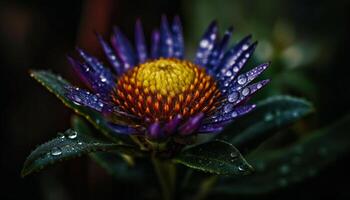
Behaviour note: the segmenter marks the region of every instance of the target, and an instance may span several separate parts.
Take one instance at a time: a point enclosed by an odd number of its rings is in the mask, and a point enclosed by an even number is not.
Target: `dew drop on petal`
[[[57,156],[62,154],[62,150],[58,147],[53,147],[51,150],[51,155],[53,156]]]
[[[238,84],[242,85],[246,83],[247,79],[248,78],[244,75],[240,75],[238,78]]]
[[[225,104],[224,111],[225,113],[229,113],[228,112],[232,111],[233,107],[233,105],[231,104],[227,104],[226,106]]]
[[[238,113],[235,111],[231,113],[231,117],[234,118],[238,116]]]
[[[239,94],[238,92],[234,92],[229,95],[228,96],[228,101],[232,103],[238,100]]]
[[[244,88],[242,91],[242,95],[245,96],[249,95],[250,91],[250,89],[248,88]]]

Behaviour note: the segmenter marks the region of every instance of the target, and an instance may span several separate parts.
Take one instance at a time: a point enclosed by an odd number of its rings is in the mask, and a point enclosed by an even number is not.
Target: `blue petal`
[[[75,104],[85,106],[100,112],[102,111],[104,107],[105,107],[109,105],[103,101],[98,95],[93,94],[86,90],[80,88],[69,86],[67,86],[66,89],[67,89],[66,96],[69,99],[75,103]]]
[[[218,72],[218,76],[224,75],[224,73],[234,65],[241,54],[249,48],[251,41],[251,35],[249,35],[244,38],[237,44],[230,48],[224,55],[219,65],[221,67],[217,69],[221,71]]]
[[[211,126],[215,126],[212,124],[216,124],[218,126],[223,126],[228,124],[232,122],[234,119],[244,115],[248,113],[253,110],[256,106],[257,105],[245,105],[237,107],[233,107],[233,105],[228,103],[224,106],[225,108],[223,111],[216,114],[208,118],[207,117],[203,123],[203,126],[207,126],[207,127]]]
[[[225,67],[225,65],[222,67],[220,71],[218,76],[220,77],[221,87],[227,87],[235,78],[238,73],[243,67],[251,56],[256,48],[257,42],[255,42],[248,47],[247,46],[245,50],[239,51],[235,54],[229,59],[228,58],[228,63],[229,67]]]
[[[209,58],[208,67],[211,71],[216,72],[219,66],[219,64],[229,43],[233,31],[233,27],[231,27],[227,29],[221,41],[217,43],[216,44]]]
[[[178,16],[175,16],[172,26],[173,39],[174,45],[173,44],[174,52],[174,57],[181,59],[185,58],[184,57],[184,41],[182,27],[180,19]]]
[[[131,45],[129,41],[122,33],[117,27],[114,27],[114,33],[112,37],[111,42],[113,47],[117,53],[119,57],[123,63],[123,66],[124,70],[127,70],[135,66],[136,64],[136,60],[134,52]]]
[[[103,51],[109,62],[112,66],[115,72],[119,75],[121,75],[124,71],[124,70],[121,64],[121,61],[114,52],[110,46],[103,38],[101,35],[97,35],[99,42],[103,50]]]
[[[202,125],[198,130],[197,133],[200,134],[210,134],[208,133],[215,134],[221,132],[223,130],[224,126],[220,124],[204,124],[206,125]]]
[[[185,122],[179,129],[179,134],[182,135],[190,135],[194,133],[199,128],[201,124],[203,119],[204,119],[204,114],[202,113],[200,113],[192,117]]]
[[[210,54],[214,47],[216,39],[217,39],[217,33],[218,29],[216,21],[213,21],[209,26],[199,42],[199,46],[197,50],[196,57],[194,62],[199,65],[205,67],[206,67],[207,64],[209,59]]]
[[[160,43],[160,34],[158,30],[154,30],[152,33],[151,44],[151,56],[154,60],[155,59],[159,58],[159,55],[160,51],[159,53]]]
[[[167,19],[165,16],[162,16],[161,22],[160,35],[160,57],[169,58],[169,57],[173,57],[174,53],[174,43],[173,39],[169,26]]]
[[[264,63],[243,74],[239,75],[227,88],[229,89],[226,91],[231,92],[236,91],[243,87],[244,87],[254,80],[257,76],[261,74],[263,71],[267,69],[270,64],[271,63]]]
[[[83,80],[91,89],[97,93],[106,97],[110,95],[109,94],[114,87],[115,85],[114,78],[112,74],[109,69],[102,67],[101,63],[97,64],[96,65],[97,60],[95,60],[95,58],[88,55],[83,51],[80,49],[78,50],[82,56],[87,62],[87,64],[83,63],[81,63],[68,56],[68,59],[71,64],[76,71],[77,71],[79,75]]]
[[[148,58],[147,52],[147,48],[145,42],[144,34],[141,22],[139,19],[136,21],[135,30],[135,42],[137,53],[138,59],[138,63],[144,63]]]

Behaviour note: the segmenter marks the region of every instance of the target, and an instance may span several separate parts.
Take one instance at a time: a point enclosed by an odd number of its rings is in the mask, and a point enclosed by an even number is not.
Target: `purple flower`
[[[114,28],[110,43],[105,41],[101,35],[97,36],[109,64],[109,68],[96,58],[81,49],[76,49],[82,59],[68,58],[78,75],[86,85],[88,89],[83,89],[72,87],[67,87],[66,96],[72,101],[101,113],[116,132],[129,135],[145,136],[146,140],[159,141],[171,138],[183,138],[197,134],[212,133],[219,133],[225,125],[229,124],[237,118],[248,113],[255,108],[255,104],[245,104],[250,96],[267,84],[270,80],[264,80],[253,83],[251,82],[268,67],[270,63],[264,63],[244,73],[239,73],[253,53],[258,42],[251,42],[251,36],[247,36],[235,45],[228,47],[229,41],[234,29],[230,28],[224,33],[223,38],[219,38],[217,23],[212,21],[200,40],[195,57],[192,61],[184,59],[184,42],[181,24],[179,18],[175,17],[172,23],[168,22],[167,18],[162,16],[160,29],[152,31],[151,46],[147,48],[141,23],[136,21],[134,47],[118,28]]]

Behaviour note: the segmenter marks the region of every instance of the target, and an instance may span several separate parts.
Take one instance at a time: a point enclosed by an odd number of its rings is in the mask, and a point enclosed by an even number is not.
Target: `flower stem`
[[[161,160],[153,156],[152,158],[152,162],[154,166],[155,171],[158,177],[162,190],[163,199],[166,200],[172,200],[174,196],[175,185],[176,177],[176,168],[174,164],[171,161],[167,160]]]

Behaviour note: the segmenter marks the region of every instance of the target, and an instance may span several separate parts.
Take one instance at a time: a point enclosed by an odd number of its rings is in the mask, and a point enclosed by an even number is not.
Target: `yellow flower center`
[[[138,67],[138,71],[136,75],[136,80],[140,82],[144,88],[149,88],[151,92],[158,93],[163,95],[172,94],[170,95],[178,94],[185,91],[191,83],[195,77],[196,66],[189,62],[172,59],[160,59],[155,61],[149,62],[142,64]]]
[[[157,60],[147,62],[139,65],[128,71],[119,78],[116,89],[112,95],[114,102],[124,111],[150,120],[150,122],[159,121],[168,121],[178,114],[182,115],[184,119],[200,112],[207,113],[213,110],[217,105],[217,100],[220,95],[220,93],[213,78],[206,73],[205,70],[188,61],[180,60],[172,58],[162,58]]]

